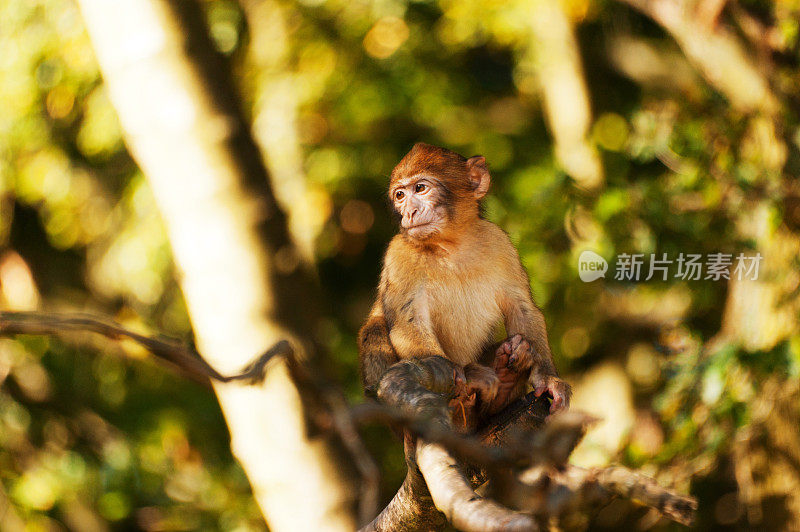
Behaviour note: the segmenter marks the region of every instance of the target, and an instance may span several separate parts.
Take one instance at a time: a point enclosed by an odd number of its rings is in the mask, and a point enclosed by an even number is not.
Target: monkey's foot
[[[552,398],[552,402],[550,406],[550,415],[562,410],[566,410],[569,406],[570,400],[572,393],[571,386],[567,383],[554,375],[543,375],[535,373],[531,375],[531,382],[533,386],[535,395],[538,397],[547,392]]]
[[[499,380],[498,391],[488,410],[491,415],[498,412],[525,392],[525,386],[533,361],[530,344],[521,335],[517,334],[503,342],[496,350],[494,362],[494,371]]]

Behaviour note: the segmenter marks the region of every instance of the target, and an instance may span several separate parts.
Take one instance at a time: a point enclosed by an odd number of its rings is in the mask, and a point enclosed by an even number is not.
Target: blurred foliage
[[[700,497],[701,528],[762,526],[785,528],[800,519],[800,447],[798,443],[800,344],[797,322],[797,253],[772,262],[769,275],[789,278],[790,331],[757,349],[729,334],[723,336],[728,283],[707,281],[580,282],[577,272],[577,255],[589,248],[610,260],[622,253],[734,253],[772,249],[744,227],[754,211],[764,212],[768,232],[797,242],[800,213],[797,186],[800,119],[796,88],[800,79],[800,4],[786,0],[729,2],[714,24],[728,26],[763,71],[781,107],[773,114],[741,111],[688,60],[671,36],[646,16],[621,3],[604,0],[564,0],[561,5],[574,27],[594,116],[589,142],[600,152],[606,179],[596,191],[578,188],[558,163],[539,101],[543,80],[529,58],[533,40],[526,17],[536,16],[536,2],[353,0],[221,0],[205,2],[211,36],[235,67],[243,104],[255,122],[266,81],[248,50],[257,28],[242,6],[263,4],[279,18],[273,49],[296,97],[296,134],[316,229],[315,257],[322,283],[337,308],[314,334],[336,359],[348,396],[359,401],[355,333],[371,304],[384,247],[394,231],[383,192],[392,167],[416,140],[440,144],[466,155],[485,154],[491,166],[494,190],[485,203],[486,215],[509,233],[531,275],[533,293],[546,315],[558,368],[576,383],[578,408],[594,404],[611,423],[589,438],[581,456],[587,463],[622,460]],[[125,148],[122,132],[103,86],[77,7],[69,0],[1,0],[0,5],[0,296],[4,309],[78,309],[113,315],[124,324],[192,340],[163,227],[146,182]],[[9,506],[3,527],[26,523],[31,530],[133,528],[150,530],[253,529],[263,528],[244,475],[229,453],[226,427],[211,392],[155,367],[133,348],[131,361],[106,342],[87,353],[59,342],[25,337],[0,343],[0,510]],[[400,444],[384,429],[364,432],[385,473],[385,496],[390,496],[404,472]],[[614,529],[627,519],[647,528],[652,518],[605,511],[599,523]]]

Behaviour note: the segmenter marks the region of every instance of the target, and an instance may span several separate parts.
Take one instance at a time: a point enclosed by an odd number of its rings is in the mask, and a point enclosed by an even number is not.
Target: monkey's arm
[[[524,287],[516,286],[503,295],[501,302],[501,308],[504,318],[508,338],[519,334],[530,343],[533,359],[533,371],[538,370],[544,374],[557,376],[557,371],[554,364],[549,344],[545,320],[542,312],[534,303],[528,287],[526,278]]]
[[[380,380],[391,365],[398,361],[398,357],[390,341],[388,324],[383,314],[379,297],[375,303],[367,320],[360,330],[358,336],[358,345],[361,379],[365,392],[368,396],[375,397]]]
[[[523,271],[500,298],[500,307],[503,314],[509,339],[500,349],[505,349],[505,356],[498,349],[496,361],[496,370],[503,381],[498,362],[503,356],[511,363],[506,365],[513,370],[515,364],[520,362],[519,358],[524,349],[517,355],[517,348],[521,343],[523,348],[526,341],[530,344],[530,359],[528,363],[530,370],[528,381],[538,397],[547,391],[553,398],[551,413],[568,407],[571,395],[571,387],[559,378],[549,346],[545,321],[543,314],[533,301],[527,276]],[[517,389],[511,394],[513,395],[521,391]]]

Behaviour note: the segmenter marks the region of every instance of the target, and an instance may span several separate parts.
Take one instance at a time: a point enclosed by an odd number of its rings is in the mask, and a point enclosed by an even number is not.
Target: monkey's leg
[[[496,395],[488,408],[488,414],[497,413],[526,392],[526,386],[533,362],[530,343],[518,334],[509,338],[497,347],[494,358],[493,367],[498,379],[498,387]]]

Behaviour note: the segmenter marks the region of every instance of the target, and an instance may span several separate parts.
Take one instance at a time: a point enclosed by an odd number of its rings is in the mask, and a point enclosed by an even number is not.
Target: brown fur
[[[504,323],[507,336],[521,335],[530,342],[534,376],[556,376],[548,343],[544,318],[531,296],[528,277],[508,236],[496,225],[479,217],[479,201],[488,188],[490,178],[482,157],[465,158],[449,150],[418,143],[391,173],[390,194],[419,175],[435,183],[436,190],[431,191],[427,201],[450,201],[446,219],[441,222],[442,232],[418,240],[401,231],[391,242],[386,253],[377,298],[369,317],[359,333],[359,347],[363,382],[367,391],[373,393],[383,373],[395,361],[408,357],[443,356],[462,366],[477,362],[491,365],[494,354],[492,343],[498,326]]]

